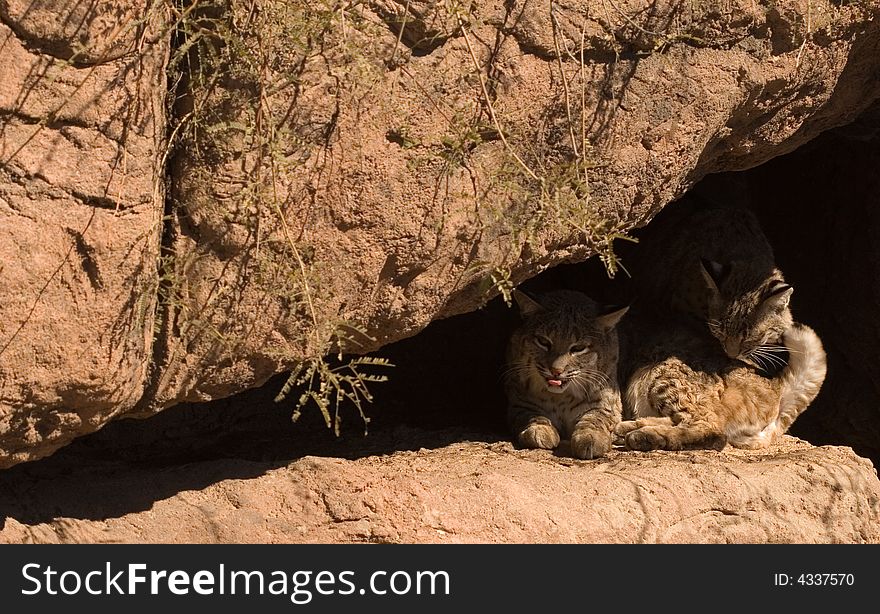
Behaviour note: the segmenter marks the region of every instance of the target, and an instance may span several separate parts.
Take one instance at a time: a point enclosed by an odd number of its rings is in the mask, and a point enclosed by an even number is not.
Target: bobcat
[[[772,353],[777,352],[782,333],[791,326],[793,321],[789,303],[793,290],[775,264],[773,252],[754,215],[744,208],[709,206],[697,208],[701,201],[675,205],[675,209],[650,227],[651,233],[642,239],[633,273],[636,300],[639,307],[655,314],[681,315],[703,323],[721,345],[727,356],[761,368],[771,367],[776,361]]]
[[[617,382],[618,344],[616,326],[628,308],[618,308],[606,314],[592,299],[579,292],[562,290],[544,294],[538,301],[519,291],[514,291],[514,296],[525,322],[512,334],[507,351],[505,389],[508,399],[508,422],[521,446],[532,448],[556,449],[562,436],[570,439],[572,453],[576,458],[589,459],[604,455],[612,447],[612,430],[621,418],[621,399]]]
[[[723,447],[727,441],[738,447],[766,447],[784,432],[817,395],[826,374],[825,352],[818,337],[810,327],[794,323],[788,304],[793,291],[775,265],[773,253],[754,215],[742,208],[709,206],[699,208],[680,206],[653,228],[644,240],[634,271],[636,302],[621,376],[626,381],[624,399],[627,421],[617,426],[615,433],[631,449],[679,449],[687,447]]]

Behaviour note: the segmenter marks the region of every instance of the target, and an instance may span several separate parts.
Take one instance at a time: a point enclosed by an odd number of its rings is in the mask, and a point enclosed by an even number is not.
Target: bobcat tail
[[[821,341],[816,333],[806,325],[796,323],[783,335],[783,343],[789,351],[788,365],[781,374],[783,385],[777,421],[778,434],[785,433],[801,412],[808,407],[818,394],[826,375],[826,355]]]

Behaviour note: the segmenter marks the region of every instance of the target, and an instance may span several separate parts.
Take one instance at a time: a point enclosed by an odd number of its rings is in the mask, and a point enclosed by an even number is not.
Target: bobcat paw
[[[730,442],[732,446],[739,449],[752,450],[758,450],[768,448],[772,443],[771,441],[762,439],[758,437],[741,440],[731,440]]]
[[[627,434],[639,428],[639,424],[634,420],[629,421],[623,421],[618,423],[614,428],[612,432],[613,444],[617,446],[626,446],[625,438]]]
[[[650,427],[643,427],[631,431],[625,435],[625,445],[629,450],[648,451],[667,448],[666,438]]]
[[[577,458],[587,460],[599,457],[610,451],[612,444],[612,436],[610,432],[599,429],[586,429],[576,431],[572,434],[570,443],[572,455]]]
[[[556,429],[550,424],[538,424],[531,424],[521,432],[518,439],[521,445],[528,448],[553,449],[557,447],[560,441],[560,436]]]

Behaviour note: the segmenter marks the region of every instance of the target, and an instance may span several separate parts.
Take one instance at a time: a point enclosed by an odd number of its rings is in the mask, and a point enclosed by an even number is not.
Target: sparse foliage
[[[289,220],[298,198],[281,179],[306,164],[315,145],[326,147],[333,139],[342,96],[353,98],[379,74],[380,65],[359,46],[364,37],[356,37],[376,26],[363,20],[357,1],[335,0],[306,1],[196,0],[177,2],[166,1],[175,22],[176,42],[169,64],[169,78],[177,86],[171,148],[183,150],[214,168],[239,168],[214,180],[223,188],[211,206],[210,218],[224,222],[230,230],[242,229],[256,246],[251,274],[296,316],[307,323],[300,337],[285,339],[291,354],[277,358],[296,365],[277,398],[280,402],[299,390],[292,416],[295,421],[307,404],[314,403],[337,434],[341,425],[340,406],[350,402],[367,425],[364,404],[373,400],[368,384],[386,381],[388,376],[370,372],[371,368],[392,366],[385,358],[355,357],[335,367],[330,363],[342,361],[342,347],[357,347],[356,330],[361,339],[370,337],[353,324],[324,316],[317,302],[322,273],[311,246]],[[300,98],[307,72],[315,65],[322,65],[319,76],[335,94],[335,106],[315,114],[321,121],[299,121],[306,102]],[[174,298],[178,293],[168,282],[162,296]],[[186,265],[167,262],[166,271],[178,271]],[[216,343],[232,343],[217,332]],[[336,361],[327,356],[337,350]],[[166,308],[185,308],[169,304]]]

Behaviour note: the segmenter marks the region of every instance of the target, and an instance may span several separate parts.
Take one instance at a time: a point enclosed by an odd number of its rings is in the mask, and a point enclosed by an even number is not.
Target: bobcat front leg
[[[570,442],[572,454],[577,458],[589,460],[603,455],[610,451],[613,443],[613,430],[620,421],[622,414],[622,409],[619,392],[615,390],[610,390],[602,393],[598,402],[591,403],[576,421],[573,427]]]
[[[543,415],[537,410],[527,406],[513,405],[508,408],[508,421],[512,431],[515,435],[518,443],[523,447],[530,448],[546,449],[551,450],[559,446],[560,438],[559,432],[550,419]]]
[[[676,425],[671,418],[665,417],[648,417],[619,423],[614,430],[614,442],[618,445],[624,445],[630,450],[648,451],[657,449],[676,450],[695,448],[703,448],[722,449],[726,443],[726,438],[717,428],[707,421],[698,420],[688,423],[680,422]]]
[[[796,323],[783,334],[783,342],[789,353],[788,364],[781,375],[783,385],[775,436],[784,434],[795,420],[811,403],[817,396],[826,376],[826,355],[821,341],[816,333],[806,325]]]
[[[648,426],[662,425],[669,426],[673,425],[671,418],[665,417],[651,417],[639,418],[632,420],[623,421],[617,424],[613,431],[615,445],[625,445],[625,438],[627,434],[635,430]]]
[[[707,421],[700,420],[689,423],[682,422],[672,426],[660,424],[641,427],[627,433],[624,438],[626,447],[632,450],[647,451],[660,449],[667,450],[702,449],[713,449],[720,450],[724,448],[727,442],[726,436],[715,426]]]

